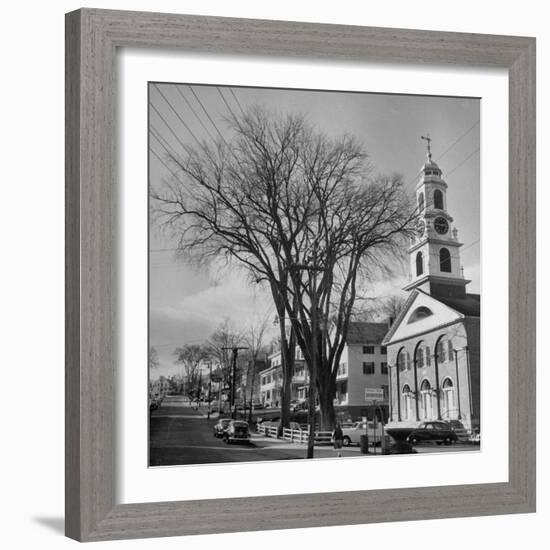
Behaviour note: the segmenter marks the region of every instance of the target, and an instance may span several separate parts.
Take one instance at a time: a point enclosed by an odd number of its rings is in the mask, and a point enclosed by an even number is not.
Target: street
[[[207,410],[205,406],[197,410],[184,401],[182,396],[166,396],[159,409],[152,412],[150,423],[150,466],[161,466],[193,464],[282,460],[295,459],[304,459],[306,455],[306,445],[260,436],[251,429],[251,444],[228,444],[213,436],[213,427],[218,419],[213,416],[209,421],[206,416]],[[453,452],[479,450],[479,446],[473,446],[469,444],[457,444],[445,448],[428,444],[416,446],[418,453],[435,452]],[[372,447],[370,455],[360,455],[359,446],[342,448],[341,457],[369,457],[380,456],[380,449],[376,449],[376,456]],[[314,458],[336,458],[336,451],[329,445],[316,445]]]

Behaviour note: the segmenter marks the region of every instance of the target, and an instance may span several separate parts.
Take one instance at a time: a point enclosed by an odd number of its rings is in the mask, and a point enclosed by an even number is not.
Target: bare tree
[[[189,396],[196,392],[200,375],[200,368],[202,363],[208,356],[207,350],[203,346],[191,344],[187,344],[184,346],[176,349],[174,353],[177,357],[175,363],[182,366],[184,370],[184,378],[185,390]]]
[[[148,361],[149,371],[155,370],[159,365],[158,353],[155,347],[151,347],[149,348]]]
[[[248,354],[249,359],[245,375],[245,390],[248,394],[249,400],[249,421],[252,422],[252,409],[254,390],[256,383],[257,366],[260,355],[265,349],[265,338],[269,323],[269,312],[266,313],[251,320],[244,334],[244,341],[248,349]]]
[[[230,121],[234,137],[228,147],[222,141],[215,147],[187,148],[182,156],[171,155],[170,159],[179,175],[166,182],[164,189],[155,192],[158,213],[178,236],[180,250],[199,263],[224,260],[245,266],[253,277],[268,284],[279,319],[285,382],[292,376],[293,340],[301,347],[311,375],[316,378],[323,426],[330,427],[334,420],[333,402],[337,370],[357,292],[358,283],[369,279],[384,261],[400,247],[402,237],[411,233],[416,215],[399,177],[375,176],[360,145],[349,135],[334,140],[314,130],[302,116],[275,117],[258,108]],[[288,334],[286,322],[292,327]]]
[[[230,320],[226,317],[217,327],[205,345],[209,359],[213,361],[217,366],[217,376],[220,380],[220,385],[233,384],[231,363],[232,361],[232,354],[231,350],[241,345],[243,341],[243,334],[233,326]]]

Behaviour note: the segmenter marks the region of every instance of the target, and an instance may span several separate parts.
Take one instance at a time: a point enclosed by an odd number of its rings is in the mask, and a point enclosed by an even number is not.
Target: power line
[[[193,89],[191,85],[187,85],[192,93],[211,123],[216,130],[218,134],[227,146],[228,146],[227,142],[215,123],[214,122],[205,108],[203,104]]]
[[[475,123],[456,139],[444,150],[442,154],[438,156],[437,160],[439,161],[453,148],[469,133],[480,123],[479,118]],[[423,169],[421,168],[417,173],[406,185],[407,187],[416,181],[419,175],[422,173]],[[465,162],[476,152],[480,150],[478,149],[462,162]],[[450,172],[446,174],[448,176],[455,170],[459,167],[457,166]]]
[[[448,177],[459,168],[466,162],[475,154],[480,151],[480,148],[478,148],[471,153],[462,161],[446,174],[446,177]]]
[[[152,147],[149,147],[149,151],[162,163],[167,170],[171,172],[173,176],[177,178],[178,177],[176,172],[171,168],[168,165]]]
[[[151,123],[150,128],[151,134],[161,143],[166,151],[175,155],[175,153],[172,148],[170,144],[158,129],[152,124]]]
[[[213,142],[215,142],[214,138],[206,126],[203,121],[196,112],[190,102],[185,96],[178,85],[176,88],[179,93],[186,103],[201,125],[207,133]]]
[[[168,129],[179,143],[185,151],[186,147],[186,146],[181,140],[163,116],[158,110],[153,103],[149,103],[151,107],[160,118]]]
[[[152,84],[157,90],[164,100],[180,121],[188,131],[195,140],[200,147],[204,147],[203,146],[200,141],[186,123],[181,116],[173,106],[172,104],[156,84]]]
[[[229,111],[235,120],[237,120],[237,118],[235,114],[231,108],[225,97],[222,93],[219,87],[216,87],[217,90],[222,99],[226,106]]]
[[[244,118],[245,114],[244,109],[243,109],[241,104],[232,88],[229,88],[229,90],[238,106]]]
[[[437,157],[438,162],[439,161],[460,141],[480,123],[480,122],[479,118],[471,127],[458,138],[449,146]]]

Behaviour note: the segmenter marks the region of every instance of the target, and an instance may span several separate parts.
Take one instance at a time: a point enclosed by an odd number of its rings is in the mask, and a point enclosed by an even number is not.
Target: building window
[[[388,354],[387,353],[387,347],[385,346],[381,346],[380,349],[380,353],[384,355]]]
[[[373,362],[363,362],[363,374],[366,375],[370,375],[375,374],[375,363]]]
[[[448,340],[447,343],[447,354],[448,360],[452,360],[453,356],[453,347],[452,340]]]
[[[425,357],[425,366],[427,367],[431,366],[431,362],[430,349],[427,345],[424,349]]]
[[[410,361],[408,352],[404,349],[402,349],[399,354],[397,360],[398,366],[400,371],[404,371],[408,369],[409,367],[409,363]]]
[[[428,308],[424,306],[419,306],[421,307],[416,308],[411,314],[407,322],[407,324],[409,324],[423,319],[431,315],[433,315],[433,312]]]
[[[347,363],[341,363],[338,368],[337,375],[338,376],[342,376],[347,374]]]
[[[439,253],[440,263],[440,271],[449,273],[452,271],[451,262],[451,256],[449,250],[445,248],[441,248]]]
[[[423,261],[422,252],[419,251],[416,256],[416,275],[419,276],[423,274]]]
[[[375,346],[363,346],[363,354],[374,354],[375,352]]]
[[[424,194],[422,193],[421,192],[418,196],[418,204],[419,212],[422,212],[424,209]]]
[[[389,389],[388,385],[382,385],[381,387],[383,391],[383,400],[386,401],[388,400],[389,396]]]
[[[416,350],[416,364],[418,368],[423,368],[424,366],[424,358],[423,349],[420,345]]]
[[[445,343],[443,340],[439,340],[436,351],[438,363],[442,363],[447,361],[446,352],[446,348]]]
[[[444,208],[443,203],[443,194],[440,190],[436,189],[433,194],[434,200],[434,208],[438,209],[442,209]]]
[[[382,362],[381,365],[381,374],[388,374],[388,369],[387,362]]]

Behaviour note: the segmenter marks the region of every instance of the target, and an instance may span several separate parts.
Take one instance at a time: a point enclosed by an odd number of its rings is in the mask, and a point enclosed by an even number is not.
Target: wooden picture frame
[[[66,484],[66,536],[85,541],[309,527],[531,512],[535,509],[535,38],[348,26],[87,9],[66,15]],[[134,504],[115,504],[114,434],[116,349],[115,238],[116,223],[115,110],[115,55],[119,47],[168,48],[202,52],[305,58],[497,67],[509,70],[509,478],[508,482],[467,485]]]

